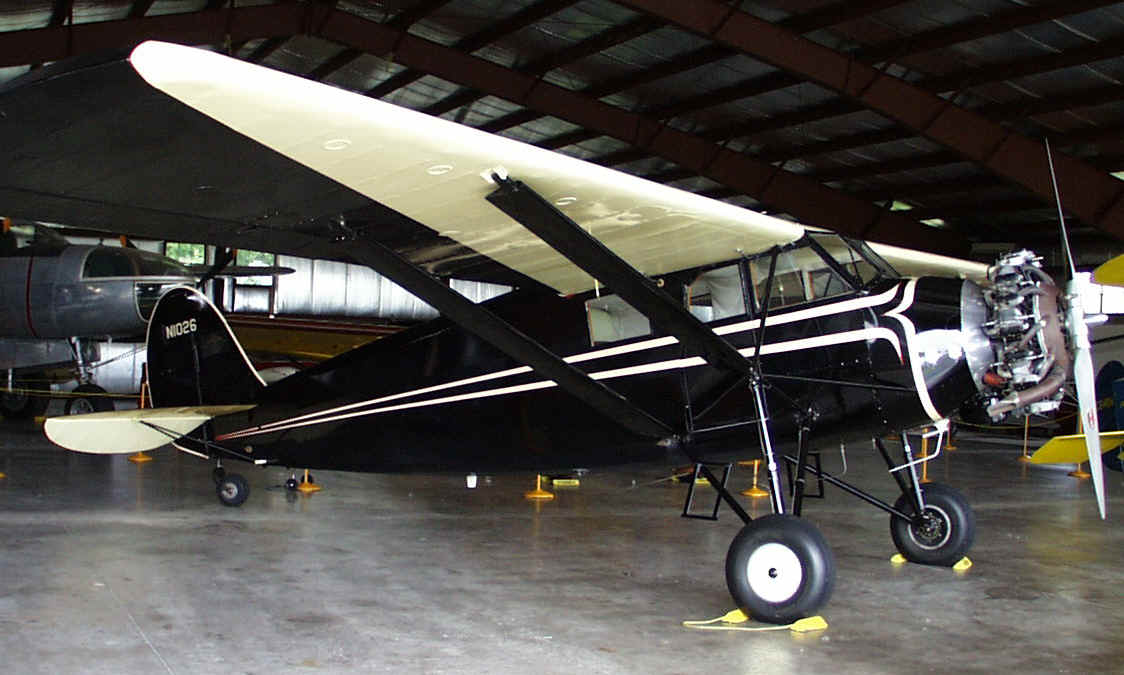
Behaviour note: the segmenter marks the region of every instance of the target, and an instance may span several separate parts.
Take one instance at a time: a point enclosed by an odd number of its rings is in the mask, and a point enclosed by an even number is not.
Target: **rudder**
[[[226,321],[211,302],[200,291],[187,287],[177,287],[163,294],[152,313],[147,335],[147,354],[149,385],[154,406],[234,405],[254,402],[265,385],[252,366]]]

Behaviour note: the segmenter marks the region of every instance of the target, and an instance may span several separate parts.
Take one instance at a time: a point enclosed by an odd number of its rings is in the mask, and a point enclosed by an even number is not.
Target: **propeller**
[[[1105,518],[1104,482],[1099,427],[1097,415],[1097,402],[1094,383],[1095,376],[1088,328],[1082,303],[1083,294],[1090,284],[1090,273],[1077,273],[1066,285],[1067,303],[1066,318],[1068,331],[1073,343],[1074,375],[1077,397],[1084,433],[1089,466],[1101,518]]]
[[[1070,279],[1066,285],[1066,327],[1072,343],[1074,363],[1074,380],[1093,485],[1101,518],[1105,518],[1104,480],[1095,388],[1095,377],[1088,326],[1082,300],[1091,283],[1091,273],[1077,273],[1069,243],[1048,138],[1045,143],[1047,159],[1057,207],[1063,247],[1070,268]]]

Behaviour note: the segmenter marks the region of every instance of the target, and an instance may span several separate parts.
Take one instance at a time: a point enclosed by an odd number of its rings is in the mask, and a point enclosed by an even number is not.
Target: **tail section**
[[[147,348],[148,375],[153,404],[160,407],[244,404],[254,402],[265,384],[254,369],[224,318],[205,296],[193,288],[176,287],[161,297],[152,313],[148,329]]]

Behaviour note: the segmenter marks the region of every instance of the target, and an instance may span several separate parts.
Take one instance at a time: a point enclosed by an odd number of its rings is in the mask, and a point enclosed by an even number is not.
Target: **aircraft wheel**
[[[891,534],[896,548],[906,559],[916,563],[938,566],[952,566],[961,560],[970,548],[974,540],[975,520],[973,511],[964,496],[957,489],[936,482],[921,486],[925,504],[925,512],[921,522],[908,521],[891,515]],[[914,509],[910,499],[903,494],[895,503],[895,508],[913,515]]]
[[[294,477],[289,477],[285,482],[285,487],[289,490],[296,490],[300,482]]]
[[[726,560],[726,576],[728,588],[740,609],[758,620],[771,623],[785,624],[811,615],[828,601],[833,590],[835,573],[833,556],[824,538],[815,526],[794,516],[774,514],[753,520],[744,526],[731,543]]]
[[[216,489],[219,499],[225,506],[236,507],[244,503],[248,497],[250,488],[247,480],[240,475],[231,473],[226,475],[221,481],[217,483]]]
[[[23,391],[2,391],[0,395],[0,413],[6,419],[29,419],[45,413],[49,403],[49,398],[31,395]],[[16,380],[14,387],[31,387],[35,386],[32,382]],[[41,379],[33,376],[29,379]]]
[[[91,384],[84,384],[75,388],[71,393],[71,397],[67,399],[64,408],[64,414],[68,415],[110,411],[114,410],[114,402],[105,396],[106,390],[99,386]]]

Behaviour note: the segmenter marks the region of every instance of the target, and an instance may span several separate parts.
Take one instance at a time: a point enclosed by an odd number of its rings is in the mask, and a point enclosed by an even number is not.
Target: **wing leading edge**
[[[234,130],[466,246],[565,294],[592,288],[593,280],[484,200],[493,189],[492,174],[509,175],[527,183],[643,273],[650,276],[737,257],[798,239],[804,231],[799,225],[680,190],[350,92],[212,53],[166,43],[146,42],[133,51],[130,62],[149,84]]]

